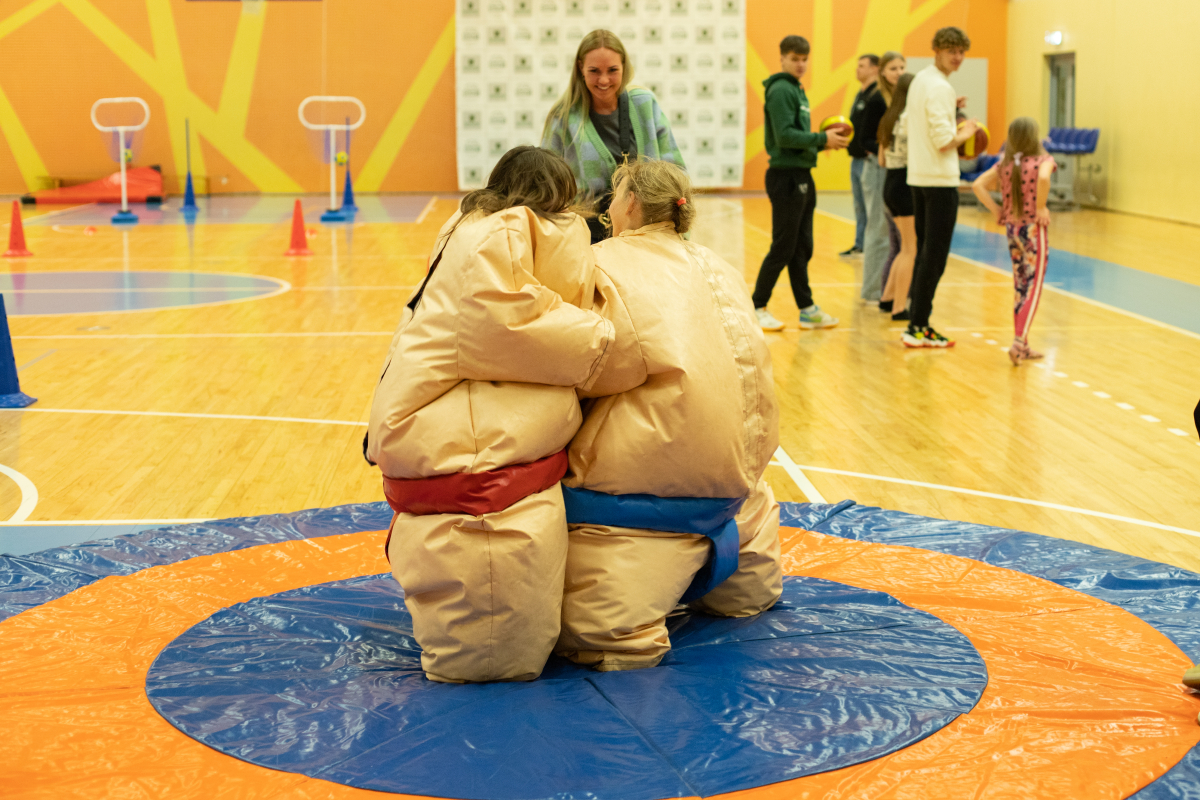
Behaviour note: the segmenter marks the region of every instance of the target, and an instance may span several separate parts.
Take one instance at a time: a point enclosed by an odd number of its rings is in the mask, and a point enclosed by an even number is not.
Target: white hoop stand
[[[147,127],[150,117],[150,109],[148,105],[143,99],[136,97],[120,97],[118,98],[103,98],[96,101],[91,108],[91,121],[96,128],[103,132],[110,132],[117,131],[119,136],[119,153],[121,193],[121,210],[111,218],[113,223],[136,223],[139,218],[128,209],[128,200],[125,155],[125,131],[136,132]],[[131,103],[140,105],[144,112],[144,117],[141,123],[135,126],[104,126],[99,123],[96,117],[97,110],[101,105]]]
[[[356,130],[364,123],[366,115],[365,106],[358,98],[347,96],[311,96],[304,99],[299,106],[298,111],[299,120],[304,127],[310,130],[327,130],[330,161],[330,207],[320,218],[322,222],[339,222],[348,220],[348,213],[337,206],[336,191],[337,187],[336,174],[335,137],[336,130]],[[322,124],[310,123],[305,117],[305,109],[311,102],[341,102],[354,104],[359,109],[359,118],[354,123],[347,125],[342,123]]]

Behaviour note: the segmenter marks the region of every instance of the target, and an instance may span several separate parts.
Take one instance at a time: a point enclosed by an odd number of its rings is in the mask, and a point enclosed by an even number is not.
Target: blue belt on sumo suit
[[[662,497],[646,494],[613,495],[580,488],[571,488],[564,486],[563,490],[568,524],[588,524],[703,535],[709,538],[713,545],[705,564],[696,574],[680,601],[687,603],[697,600],[714,589],[732,575],[738,568],[739,534],[735,518],[743,503],[744,499],[710,498]]]

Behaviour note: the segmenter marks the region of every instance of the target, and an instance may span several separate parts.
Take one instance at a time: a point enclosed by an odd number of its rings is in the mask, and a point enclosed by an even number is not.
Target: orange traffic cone
[[[291,237],[291,245],[284,255],[290,256],[312,255],[312,251],[308,248],[301,202],[298,198],[294,206]]]
[[[24,257],[33,255],[26,247],[22,221],[19,209],[19,202],[14,200],[12,208],[12,218],[10,230],[9,247],[7,251],[3,253],[3,257]]]

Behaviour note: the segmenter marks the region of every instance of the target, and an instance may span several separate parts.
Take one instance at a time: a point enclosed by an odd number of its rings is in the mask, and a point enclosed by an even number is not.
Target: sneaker
[[[847,258],[862,255],[863,251],[862,249],[856,246],[852,246],[849,250],[843,251],[838,254],[840,257]]]
[[[894,303],[892,300],[880,300],[878,304],[879,310],[885,312],[892,312]]]
[[[782,330],[786,324],[776,318],[765,308],[756,308],[755,312],[758,323],[764,331],[777,331]]]
[[[909,321],[911,318],[908,310],[906,309],[891,315],[891,319],[894,321]]]
[[[825,328],[830,328],[834,327],[839,323],[838,319],[822,311],[816,304],[807,309],[800,311],[799,322],[800,327],[804,329]]]
[[[942,336],[929,326],[919,330],[911,326],[902,335],[902,341],[906,347],[915,348],[946,348],[955,346],[955,341]]]

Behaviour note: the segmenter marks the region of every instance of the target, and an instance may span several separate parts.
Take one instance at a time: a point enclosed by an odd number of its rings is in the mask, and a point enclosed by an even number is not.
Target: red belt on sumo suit
[[[457,513],[478,516],[503,510],[524,498],[552,487],[564,477],[568,468],[566,449],[533,462],[505,467],[479,473],[460,473],[415,479],[383,478],[385,497],[394,512],[418,515]],[[392,533],[390,529],[384,546],[386,556]]]

